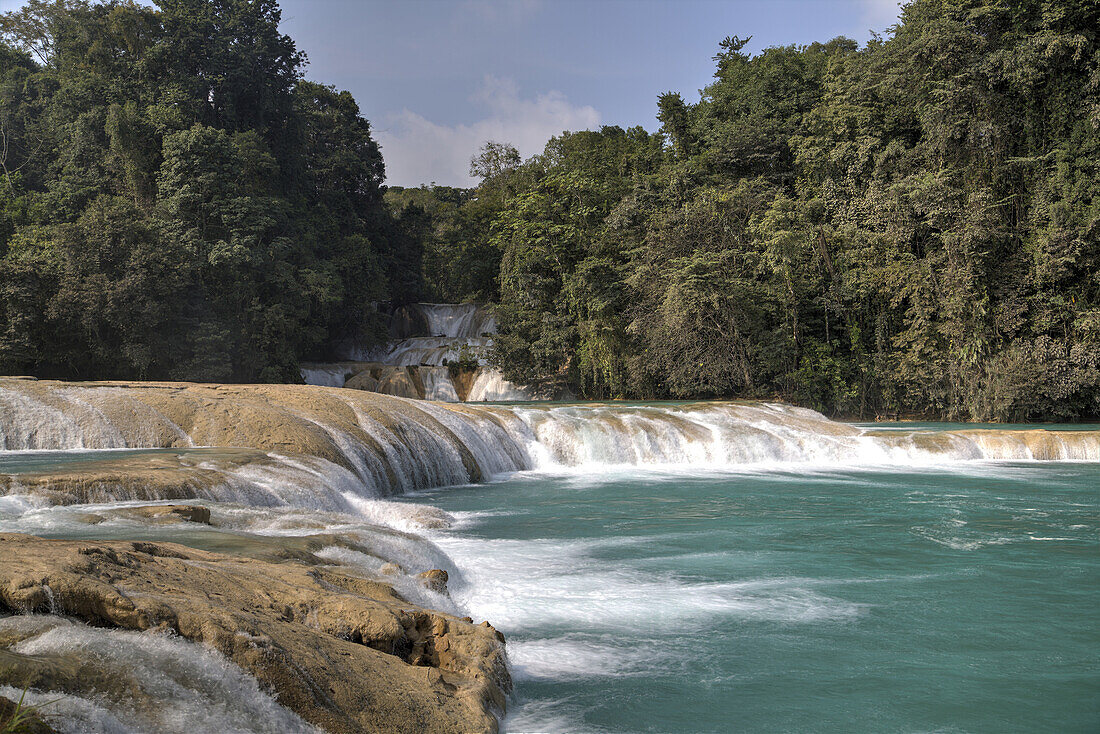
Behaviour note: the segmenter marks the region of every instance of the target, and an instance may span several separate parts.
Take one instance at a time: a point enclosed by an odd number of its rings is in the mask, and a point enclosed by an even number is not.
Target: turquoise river
[[[507,634],[518,688],[508,731],[613,732],[1100,732],[1100,466],[1096,463],[977,462],[948,467],[778,468],[736,472],[610,472],[602,474],[518,475],[493,484],[443,490],[419,498],[462,517],[461,527],[435,539],[459,566],[478,569],[452,588],[473,614],[490,619]]]
[[[453,408],[332,388],[295,388],[288,396],[317,396],[319,416],[351,415],[339,424],[308,416],[308,428],[330,436],[346,461],[210,446],[215,429],[171,423],[163,412],[183,398],[113,387],[9,382],[0,394],[1,530],[49,537],[159,539],[228,552],[251,535],[345,534],[372,548],[370,555],[332,546],[318,555],[389,577],[399,592],[418,603],[490,622],[505,634],[515,688],[502,729],[511,732],[742,732],[905,733],[1100,732],[1100,426],[987,426],[932,424],[841,424],[790,406],[745,403],[577,406],[527,404]],[[92,690],[80,695],[33,691],[32,702],[51,702],[60,732],[196,731],[282,732],[291,718],[240,670],[182,641],[73,625],[66,635],[24,643],[27,652],[82,656],[142,670],[165,708],[140,727],[127,723],[124,709]],[[43,472],[68,476],[107,467],[195,473],[193,500],[210,508],[213,525],[151,522],[126,508],[151,501],[127,485],[82,496],[51,491]],[[449,571],[449,596],[425,588],[413,574],[434,567]],[[255,409],[302,422],[305,408],[267,398]],[[395,419],[386,425],[367,411],[392,403]],[[469,484],[473,464],[488,481]]]

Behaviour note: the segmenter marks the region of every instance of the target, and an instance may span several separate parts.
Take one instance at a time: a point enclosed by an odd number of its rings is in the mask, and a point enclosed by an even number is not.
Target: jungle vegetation
[[[376,333],[385,326],[373,303],[417,294],[420,276],[419,241],[401,229],[382,202],[383,160],[352,95],[303,78],[304,56],[278,28],[281,13],[275,0],[161,0],[155,9],[129,1],[31,0],[18,10],[0,15],[0,373],[72,378],[159,378],[216,381],[300,381],[297,362],[353,328]]]
[[[848,417],[900,414],[974,420],[1069,420],[1100,415],[1100,4],[1093,0],[913,0],[888,38],[875,38],[863,48],[847,39],[745,53],[747,38],[729,37],[718,48],[714,80],[693,102],[672,91],[658,96],[659,132],[614,127],[564,134],[550,140],[541,156],[489,170],[477,191],[448,199],[425,246],[448,298],[494,299],[500,327],[494,358],[509,379],[530,383],[563,383],[587,398],[773,397]],[[500,265],[497,280],[466,286],[456,278],[485,256],[467,249],[470,241],[489,242]]]
[[[477,188],[386,188],[380,151],[350,94],[304,79],[304,57],[279,29],[275,0],[159,0],[156,10],[124,1],[34,0],[0,20],[0,372],[83,378],[130,377],[217,380],[296,380],[298,359],[322,357],[327,345],[353,328],[382,337],[379,304],[424,299],[491,303],[501,328],[491,357],[514,382],[567,386],[584,398],[777,398],[850,418],[897,414],[975,420],[1071,420],[1100,417],[1100,8],[1096,0],[911,0],[891,32],[862,46],[848,39],[746,52],[750,39],[730,36],[716,49],[714,80],[693,100],[673,91],[656,96],[657,131],[613,127],[560,134],[526,162],[506,142],[488,142],[471,163]]]

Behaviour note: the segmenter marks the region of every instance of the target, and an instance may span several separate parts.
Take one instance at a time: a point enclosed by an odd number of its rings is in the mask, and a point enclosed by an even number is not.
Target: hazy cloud
[[[486,140],[512,143],[525,158],[541,151],[549,138],[566,130],[590,129],[600,124],[601,114],[591,106],[575,106],[560,92],[552,91],[529,98],[523,98],[514,80],[486,76],[481,86],[470,98],[487,112],[485,117],[471,124],[441,125],[407,109],[386,118],[376,131],[376,137],[383,149],[387,172],[387,183],[402,186],[415,186],[433,181],[441,185],[466,186],[475,182],[468,174],[469,160]]]
[[[897,23],[900,12],[901,0],[860,0],[862,7],[861,23],[863,27],[859,28],[860,32],[871,30],[881,33],[891,26]]]

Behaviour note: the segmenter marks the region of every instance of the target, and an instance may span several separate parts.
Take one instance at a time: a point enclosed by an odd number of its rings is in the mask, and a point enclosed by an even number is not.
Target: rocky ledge
[[[279,560],[229,556],[170,543],[49,540],[21,534],[0,534],[0,612],[62,614],[94,626],[173,634],[214,649],[258,679],[281,704],[328,732],[495,732],[510,684],[502,635],[486,623],[480,624],[409,604],[389,586],[351,573],[347,568],[311,564],[300,559]],[[0,649],[0,684],[64,691],[80,683],[81,675],[69,676],[48,661]]]

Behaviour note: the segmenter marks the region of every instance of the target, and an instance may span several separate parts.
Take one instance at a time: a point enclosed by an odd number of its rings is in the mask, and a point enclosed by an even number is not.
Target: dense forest
[[[353,328],[376,332],[383,324],[373,302],[416,297],[419,287],[419,241],[401,229],[382,202],[383,160],[352,95],[303,78],[304,57],[278,28],[281,13],[275,0],[160,0],[156,9],[130,2],[87,3],[82,0],[33,0],[0,18],[0,374],[25,373],[73,378],[166,378],[204,380],[300,381],[297,362]]]
[[[398,213],[431,214],[435,225],[420,229],[432,287],[448,298],[493,299],[501,328],[493,356],[510,380],[566,384],[585,397],[665,398],[736,397],[779,398],[844,416],[911,414],[963,419],[1056,420],[1100,416],[1100,4],[1093,0],[916,0],[907,4],[893,34],[860,47],[848,39],[744,53],[748,39],[729,37],[717,50],[715,77],[696,103],[670,92],[658,97],[659,132],[612,127],[554,137],[541,155],[521,164],[505,145],[488,145],[475,165],[484,182],[472,194],[432,188],[394,198]],[[495,276],[468,284],[471,273]]]
[[[305,58],[279,29],[275,0],[160,0],[156,9],[121,1],[33,0],[0,18],[0,371],[52,376],[297,381],[299,359],[323,357],[327,345],[353,329],[382,338],[381,304],[427,299],[492,303],[501,329],[491,357],[514,382],[566,386],[584,398],[779,398],[841,416],[912,415],[991,420],[1069,420],[1100,416],[1100,8],[1096,0],[912,0],[889,35],[860,46],[847,39],[747,53],[748,39],[731,36],[717,48],[715,78],[694,101],[672,91],[656,97],[657,132],[614,127],[561,134],[529,161],[504,142],[487,143],[470,164],[478,188],[385,188],[382,156],[351,95],[304,79]]]

